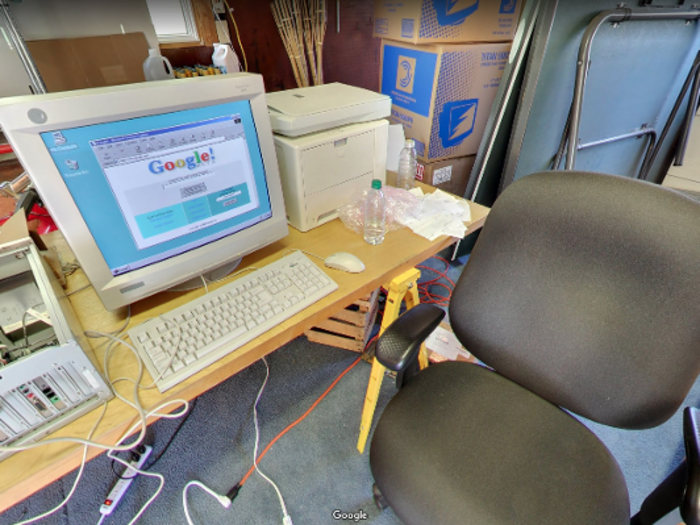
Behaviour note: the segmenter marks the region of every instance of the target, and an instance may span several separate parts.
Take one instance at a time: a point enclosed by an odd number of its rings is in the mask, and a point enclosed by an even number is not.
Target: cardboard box
[[[443,190],[459,197],[463,197],[466,189],[470,174],[476,159],[475,155],[462,157],[429,163],[417,162],[416,179],[432,186]]]
[[[380,82],[381,92],[392,97],[392,111],[390,121],[403,124],[406,137],[415,139],[418,157],[425,162],[476,154],[504,70],[508,60],[510,43],[416,46],[383,39],[381,50]]]
[[[411,0],[397,1],[375,0],[375,17],[374,36],[382,38],[419,44],[434,43],[496,42],[512,41],[515,33],[520,13],[524,0]]]
[[[145,81],[143,70],[143,63],[148,56],[149,45],[143,33],[129,33],[104,36],[42,40],[26,42],[49,92],[54,92],[141,82]]]

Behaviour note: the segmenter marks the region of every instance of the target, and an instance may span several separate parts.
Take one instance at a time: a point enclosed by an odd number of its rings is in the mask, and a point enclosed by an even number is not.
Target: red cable
[[[6,154],[13,153],[13,151],[12,147],[8,144],[0,144],[0,154]]]
[[[259,464],[261,460],[272,446],[285,434],[306,418],[344,376],[361,361],[361,357],[358,357],[352,364],[339,375],[323,393],[309,408],[306,412],[277,435],[267,446],[258,457],[257,462]],[[253,465],[245,475],[238,485],[240,488],[255,470],[255,465]]]
[[[437,298],[440,301],[449,301],[452,291],[447,285],[437,282],[444,277],[454,288],[455,284],[447,275],[449,268],[449,262],[442,258],[436,256],[435,258],[441,260],[446,263],[446,268],[443,272],[426,266],[418,266],[416,267],[432,271],[438,274],[436,278],[419,284],[419,291],[431,300],[421,302],[432,302],[438,304],[433,298]],[[299,418],[289,425],[282,431],[269,443],[258,457],[257,461],[258,465],[262,459],[274,444],[289,431],[305,419],[327,395],[345,375],[357,365],[362,360],[359,356],[350,366],[341,373],[321,395]],[[432,285],[436,285],[444,287],[449,293],[447,297],[432,294],[426,289]],[[242,487],[255,470],[254,464],[247,472],[237,487]],[[376,339],[379,337],[379,333],[368,341],[367,348]]]
[[[421,295],[421,303],[436,304],[440,306],[448,306],[450,301],[455,283],[447,275],[449,268],[449,262],[443,258],[435,256],[434,258],[440,260],[445,263],[446,267],[444,271],[441,271],[427,266],[419,265],[417,268],[434,272],[438,275],[436,278],[419,283],[418,288]],[[430,287],[434,285],[442,287],[448,291],[447,295],[445,296],[433,293],[430,291]],[[441,279],[445,279],[451,284],[452,288],[440,282]]]

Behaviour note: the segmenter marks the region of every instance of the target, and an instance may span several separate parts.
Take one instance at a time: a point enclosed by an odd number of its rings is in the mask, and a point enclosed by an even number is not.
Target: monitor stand
[[[235,270],[239,265],[242,259],[239,258],[203,274],[202,274],[208,283],[212,283],[224,278]],[[194,290],[203,287],[203,283],[201,277],[197,276],[167,290],[173,292],[181,292]]]

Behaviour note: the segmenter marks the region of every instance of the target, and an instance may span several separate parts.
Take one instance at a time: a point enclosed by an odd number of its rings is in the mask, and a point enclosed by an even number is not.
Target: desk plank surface
[[[340,286],[338,290],[163,394],[156,389],[141,390],[140,398],[146,410],[166,401],[180,398],[190,400],[205,392],[296,337],[357,299],[384,284],[395,276],[415,266],[455,242],[455,238],[443,237],[430,241],[416,235],[406,228],[388,232],[384,242],[376,247],[366,244],[361,236],[351,231],[337,219],[305,234],[291,228],[289,236],[244,258],[240,267],[262,267],[277,260],[288,250],[302,250],[324,257],[340,251],[353,253],[364,262],[366,270],[359,274],[351,274],[324,268],[322,261],[310,258]],[[44,446],[14,455],[0,463],[0,513],[78,467],[83,448],[74,444],[65,443]],[[121,328],[126,318],[126,308],[113,312],[107,312],[91,287],[71,295],[71,302],[84,329],[108,332]],[[187,292],[164,292],[133,304],[130,327],[166,312],[203,294],[203,289]],[[116,398],[108,403],[107,411],[95,434],[97,442],[114,443],[136,419],[135,411]],[[112,352],[109,371],[112,378],[137,376],[137,361],[129,350],[121,345]],[[54,433],[50,437],[78,436],[85,438],[101,409],[97,409]],[[475,231],[483,225],[488,209],[470,202],[472,217],[468,232]],[[80,270],[69,279],[67,292],[80,289],[89,282]],[[91,339],[91,344],[100,367],[106,346],[104,340]],[[115,388],[128,399],[132,398],[133,387],[123,382]],[[51,234],[56,247],[68,251],[61,236]],[[91,447],[87,455],[90,459],[103,451]],[[143,385],[151,384],[150,374],[144,370]],[[210,290],[216,289],[221,283],[210,284]]]

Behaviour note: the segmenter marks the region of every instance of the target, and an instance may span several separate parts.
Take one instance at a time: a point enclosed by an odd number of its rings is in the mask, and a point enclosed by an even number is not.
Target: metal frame
[[[641,166],[637,176],[638,179],[642,179],[646,172],[654,157],[655,148],[661,143],[657,142],[658,132],[653,128],[648,128],[643,126],[638,130],[616,136],[598,140],[583,144],[578,144],[576,148],[578,151],[633,138],[640,138],[646,135],[650,136],[649,143]],[[560,165],[565,152],[570,125],[571,114],[570,114],[560,145],[559,149],[552,166],[554,170],[560,169]],[[674,120],[671,117],[670,121]]]
[[[585,32],[579,49],[576,79],[571,114],[570,127],[565,169],[574,170],[578,143],[585,88],[591,61],[591,52],[593,40],[601,26],[607,22],[617,24],[628,21],[669,20],[678,20],[695,21],[700,19],[700,11],[680,11],[673,9],[650,8],[633,10],[624,8],[602,12],[592,20]],[[648,167],[644,163],[639,174],[643,177]],[[663,140],[659,140],[654,149],[657,149]]]
[[[499,183],[499,195],[514,179],[527,129],[527,125],[537,94],[537,87],[544,62],[559,6],[560,0],[543,0],[540,4],[530,49],[527,58],[527,63],[517,106],[517,110],[511,126],[505,161]]]
[[[494,151],[503,146],[498,143],[500,129],[506,124],[504,120],[508,112],[510,105],[518,103],[518,97],[521,86],[518,80],[525,68],[531,43],[542,2],[538,0],[525,4],[510,54],[509,60],[500,83],[493,106],[494,110],[490,114],[485,130],[484,138],[481,142],[475,163],[470,176],[464,197],[478,203],[477,197],[484,177],[494,162],[498,163],[501,159],[493,159]],[[489,205],[493,203],[482,203]]]
[[[18,55],[28,75],[35,94],[40,94],[47,93],[45,84],[35,64],[24,39],[17,27],[17,25],[6,0],[0,0],[0,27],[6,29],[6,35],[11,40],[15,47]]]

